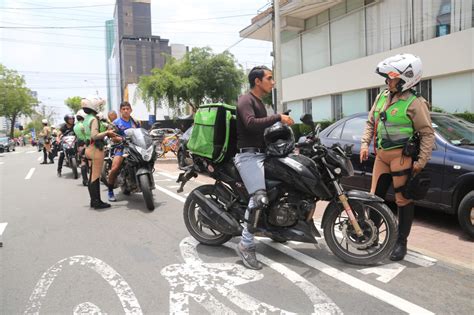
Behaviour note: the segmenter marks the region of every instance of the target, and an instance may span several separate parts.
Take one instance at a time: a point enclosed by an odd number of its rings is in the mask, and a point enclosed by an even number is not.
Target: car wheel
[[[460,203],[458,209],[458,220],[462,228],[469,236],[469,237],[474,238],[474,190],[466,194]]]

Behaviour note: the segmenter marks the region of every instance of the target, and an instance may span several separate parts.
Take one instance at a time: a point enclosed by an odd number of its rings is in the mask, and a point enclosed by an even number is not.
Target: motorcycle
[[[78,168],[77,145],[77,140],[75,135],[70,133],[63,136],[58,147],[60,146],[65,155],[65,160],[64,158],[65,164],[66,166],[72,169],[74,179],[78,179],[78,173],[77,166]]]
[[[336,256],[349,263],[359,265],[372,265],[385,259],[393,250],[398,232],[395,216],[381,198],[365,192],[356,190],[345,191],[340,182],[341,177],[353,175],[353,167],[349,158],[350,148],[343,149],[338,144],[329,149],[319,143],[319,126],[314,127],[312,134],[303,144],[296,144],[302,154],[292,153],[282,157],[267,156],[264,163],[267,193],[269,204],[261,213],[255,235],[270,238],[278,242],[284,242],[290,240],[308,243],[317,243],[316,237],[322,237],[315,225],[313,217],[317,202],[322,200],[329,202],[324,212],[321,223],[327,245]],[[179,175],[177,182],[182,183],[177,192],[182,192],[187,181],[201,173],[206,174],[216,180],[214,184],[199,186],[190,193],[185,201],[183,217],[189,233],[202,244],[211,245],[220,245],[241,234],[244,216],[249,200],[249,196],[237,170],[231,160],[221,164],[215,164],[204,158],[193,156],[194,163]]]
[[[181,137],[179,141],[179,146],[177,154],[178,165],[179,169],[183,170],[186,166],[188,166],[192,164],[192,159],[189,152],[187,148],[187,143],[191,135],[193,128],[193,126],[192,126],[186,130]]]
[[[111,169],[114,155],[114,149],[118,146],[113,144],[108,139],[108,143],[105,145],[104,150],[104,161],[101,172],[101,182],[106,186],[108,186],[108,175]]]
[[[125,131],[125,140],[118,145],[123,145],[124,151],[123,155],[124,159],[121,169],[116,181],[116,188],[120,187],[123,193],[128,196],[131,193],[142,192],[147,209],[152,211],[155,208],[152,191],[155,187],[153,175],[155,162],[157,157],[152,139],[147,130],[140,128],[130,128]]]

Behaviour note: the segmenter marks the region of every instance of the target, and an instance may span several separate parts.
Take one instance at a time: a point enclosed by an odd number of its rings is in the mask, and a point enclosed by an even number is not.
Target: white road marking
[[[154,182],[160,182],[162,181],[165,182],[163,181],[170,182],[172,181],[169,179],[156,179],[157,178],[153,179],[156,181]]]
[[[4,223],[0,223],[0,247],[4,246],[3,245],[3,241],[2,237],[3,233],[6,228],[6,226],[9,224],[6,222]]]
[[[359,272],[365,275],[372,274],[376,274],[380,276],[376,279],[384,283],[387,283],[397,276],[397,275],[403,271],[406,267],[398,263],[392,263],[390,264],[368,268],[358,270],[358,273]]]
[[[107,264],[99,259],[88,256],[78,255],[62,259],[48,269],[41,277],[37,283],[30,297],[24,314],[40,314],[41,305],[46,296],[51,285],[64,267],[76,265],[85,266],[99,274],[105,280],[106,280],[116,293],[126,314],[134,314],[139,315],[144,314],[134,293],[129,285],[120,274]]]
[[[183,173],[181,172],[177,173],[176,175],[172,175],[168,173],[164,172],[156,172],[161,175],[169,178],[174,180],[175,181],[177,180],[180,173]],[[201,184],[205,185],[209,183],[207,183],[203,182],[196,179],[197,178],[192,178],[192,181]]]
[[[295,259],[328,275],[368,294],[393,306],[410,314],[435,314],[417,305],[388,292],[378,288],[370,284],[356,278],[339,270],[311,257],[301,253],[287,246],[277,243],[272,242],[267,239],[263,239],[262,242],[286,254]],[[184,203],[186,199],[158,186],[157,186],[159,190]]]
[[[175,193],[168,190],[157,185],[156,184],[156,189],[157,189],[170,196],[184,203],[186,199],[186,198],[180,196]]]
[[[32,150],[34,151],[27,151],[26,154],[30,154],[38,152],[39,151]]]
[[[40,155],[37,159],[37,161],[41,161],[43,157],[41,156]]]
[[[73,311],[73,315],[93,314],[102,315],[106,315],[106,313],[103,313],[99,307],[94,304],[90,302],[85,302],[76,306]]]
[[[178,188],[180,187],[180,185],[173,185],[171,186],[167,186],[167,188],[173,188],[171,189]]]
[[[25,180],[27,180],[31,179],[32,176],[35,170],[35,168],[31,168],[25,178]]]
[[[4,162],[0,162],[0,165],[4,164]]]
[[[237,314],[217,299],[211,292],[216,291],[242,310],[255,314],[265,314],[271,312],[277,312],[283,314],[290,314],[290,312],[265,303],[241,291],[237,287],[247,283],[261,280],[264,276],[261,272],[249,269],[234,263],[204,263],[200,258],[196,249],[198,242],[189,236],[181,241],[180,245],[181,253],[185,263],[169,265],[161,270],[161,274],[168,280],[171,286],[170,297],[170,314],[189,314],[189,297],[191,297],[209,312],[214,313]],[[313,304],[314,314],[343,314],[337,306],[327,295],[294,271],[264,256],[258,255],[263,262],[289,280],[306,294]],[[226,244],[227,247],[232,248],[230,244]]]
[[[316,259],[306,255],[287,246],[277,243],[272,242],[269,240],[260,240],[265,244],[276,249],[285,254],[307,265],[320,271],[325,274],[365,293],[410,314],[435,314],[428,310],[388,292],[370,284],[358,279],[357,278],[339,270]]]

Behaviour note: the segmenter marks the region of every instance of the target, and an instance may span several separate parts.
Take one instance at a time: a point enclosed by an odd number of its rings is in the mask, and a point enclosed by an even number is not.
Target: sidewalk
[[[456,216],[440,213],[428,209],[418,208],[415,211],[415,220],[413,224],[408,244],[409,249],[437,259],[455,267],[461,267],[468,268],[474,271],[474,242],[470,240],[465,236],[458,223]],[[169,157],[157,161],[156,170],[171,173],[179,173],[176,157],[169,155]],[[314,218],[318,220],[322,218],[327,202],[320,201],[317,205]],[[196,179],[203,184],[212,184],[214,179],[201,175]]]

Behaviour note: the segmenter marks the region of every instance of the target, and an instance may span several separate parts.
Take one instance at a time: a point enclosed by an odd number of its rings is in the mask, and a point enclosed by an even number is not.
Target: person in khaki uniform
[[[45,119],[42,120],[43,127],[42,131],[40,133],[40,137],[42,137],[44,141],[43,152],[43,162],[39,163],[41,164],[48,164],[47,159],[49,158],[51,164],[54,164],[54,161],[52,153],[52,147],[51,143],[52,131],[50,126],[48,126],[48,121]]]
[[[392,180],[394,188],[399,220],[397,245],[389,258],[394,261],[402,260],[407,253],[407,239],[410,233],[414,215],[414,206],[413,201],[405,198],[402,193],[410,174],[417,174],[424,168],[430,158],[434,140],[434,133],[429,112],[430,106],[428,102],[411,89],[420,82],[422,74],[422,64],[419,57],[409,54],[401,54],[386,59],[378,64],[376,73],[386,78],[387,89],[381,92],[377,97],[369,113],[363,137],[362,136],[360,157],[361,163],[368,159],[370,142],[374,140],[374,149],[376,153],[371,186],[371,193],[384,198]],[[417,156],[412,156],[403,150],[414,137],[416,133],[420,139],[419,152]],[[379,218],[373,218],[376,223]]]

